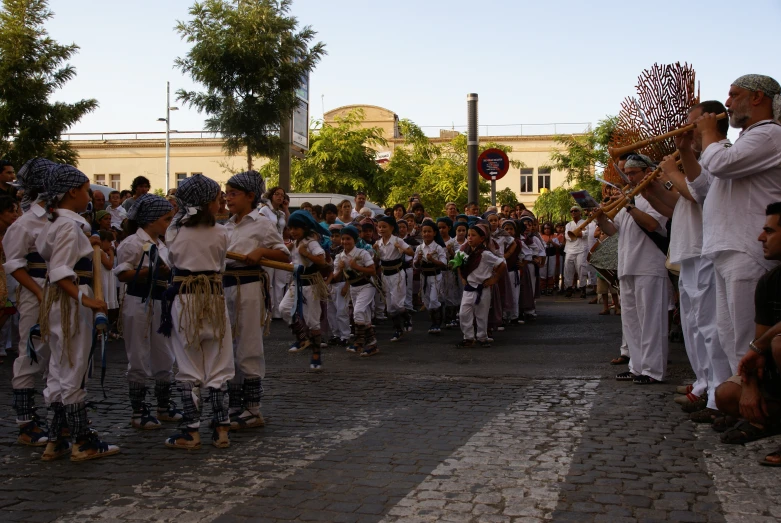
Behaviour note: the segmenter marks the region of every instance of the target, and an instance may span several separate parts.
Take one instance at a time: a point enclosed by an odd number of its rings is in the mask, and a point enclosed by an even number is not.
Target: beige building
[[[69,139],[80,155],[79,166],[93,181],[119,190],[129,188],[134,177],[142,175],[150,179],[153,189],[165,189],[165,133],[122,133],[124,134],[88,135],[73,134],[63,137]],[[541,188],[554,189],[564,183],[565,174],[545,167],[550,161],[550,153],[556,146],[553,134],[543,135],[517,135],[481,137],[481,141],[489,141],[512,147],[510,158],[522,162],[523,168],[511,168],[507,175],[497,182],[497,191],[510,187],[527,207],[532,208]],[[231,174],[246,168],[246,161],[243,155],[226,156],[222,149],[222,141],[210,133],[191,132],[187,133],[172,133],[170,153],[170,187],[176,187],[179,181],[196,173],[201,173],[221,182],[227,181]],[[398,126],[399,118],[393,111],[380,107],[368,105],[349,105],[325,113],[325,120],[329,122],[356,109],[364,111],[364,125],[368,127],[381,127],[389,145],[378,150],[378,160],[388,159],[396,148],[404,145]],[[434,142],[448,142],[456,131],[441,130],[438,138],[430,138]],[[254,166],[262,165],[262,161]]]

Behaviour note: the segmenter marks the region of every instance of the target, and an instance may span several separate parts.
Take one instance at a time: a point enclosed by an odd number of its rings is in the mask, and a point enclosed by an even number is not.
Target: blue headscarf
[[[288,220],[288,226],[293,227],[300,227],[314,232],[322,237],[330,237],[330,231],[317,222],[311,214],[307,211],[301,210],[297,210],[291,214]]]
[[[438,217],[436,221],[438,225],[441,221],[441,223],[445,223],[448,227],[449,231],[449,236],[454,238],[455,234],[455,229],[453,221],[449,217],[445,216],[442,217]]]
[[[147,193],[136,199],[127,214],[127,219],[135,222],[141,226],[154,222],[171,211],[174,207],[165,198],[152,194]]]
[[[238,188],[247,192],[251,192],[255,194],[255,200],[252,204],[257,205],[260,200],[262,195],[266,192],[265,180],[260,175],[257,171],[251,170],[236,174],[229,179],[227,183],[229,185]]]
[[[359,237],[359,233],[357,229],[353,226],[349,225],[351,226],[346,226],[341,229],[341,234],[343,235],[347,235],[353,238],[353,240],[357,242]]]

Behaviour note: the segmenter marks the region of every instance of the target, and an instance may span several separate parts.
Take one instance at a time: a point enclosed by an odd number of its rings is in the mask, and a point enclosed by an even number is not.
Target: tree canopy
[[[177,90],[178,99],[208,115],[205,124],[207,130],[223,134],[225,141],[224,149],[231,155],[246,151],[248,168],[252,169],[252,158],[259,156],[272,157],[280,152],[283,145],[279,135],[279,127],[284,118],[289,118],[299,102],[296,93],[325,53],[325,45],[320,42],[311,45],[316,33],[309,25],[298,29],[298,20],[290,14],[292,0],[259,0],[234,2],[229,0],[205,0],[196,2],[190,9],[191,21],[177,23],[176,30],[192,47],[185,57],[176,59],[174,65],[206,88],[204,92]]]
[[[3,8],[0,12],[0,155],[7,158],[18,168],[25,162],[35,156],[75,165],[79,156],[68,142],[60,139],[62,134],[85,115],[98,107],[98,102],[93,99],[81,100],[71,104],[62,102],[50,102],[49,97],[76,76],[76,69],[66,63],[79,49],[75,44],[61,45],[49,37],[43,24],[53,16],[46,0],[3,0]]]

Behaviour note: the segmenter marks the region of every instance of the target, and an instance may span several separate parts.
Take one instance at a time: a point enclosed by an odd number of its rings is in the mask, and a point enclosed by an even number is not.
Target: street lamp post
[[[167,81],[166,118],[159,118],[158,121],[164,121],[166,124],[165,151],[165,161],[166,165],[165,172],[165,194],[168,195],[170,180],[170,134],[171,130],[170,125],[170,111],[175,111],[179,109],[170,105],[170,82]]]

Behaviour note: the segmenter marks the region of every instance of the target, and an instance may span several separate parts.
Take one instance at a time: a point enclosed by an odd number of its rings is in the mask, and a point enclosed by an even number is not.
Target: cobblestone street
[[[122,454],[90,463],[40,462],[40,449],[17,445],[9,384],[2,394],[0,508],[2,521],[305,521],[376,522],[451,521],[456,522],[611,521],[772,522],[781,519],[777,470],[758,466],[756,459],[779,444],[779,437],[743,446],[723,446],[709,427],[694,425],[672,400],[674,387],[690,377],[683,347],[672,346],[669,380],[665,384],[643,387],[611,379],[622,368],[605,363],[619,353],[620,318],[596,316],[599,308],[581,300],[541,299],[538,322],[496,333],[493,349],[455,350],[460,333],[448,330],[439,337],[427,336],[423,314],[415,315],[416,330],[399,343],[380,342],[381,354],[366,361],[332,346],[324,352],[325,371],[309,374],[307,354],[287,354],[288,332],[276,321],[265,344],[268,366],[263,407],[267,427],[233,434],[231,449],[217,449],[209,445],[191,453],[166,449],[162,441],[176,426],[170,423],[161,431],[138,432],[129,427],[130,412],[124,375],[125,356],[121,343],[111,343],[105,401],[96,378],[90,384],[94,426],[107,441],[121,445]],[[10,384],[11,357],[0,368],[5,383]],[[378,329],[381,341],[391,337],[387,323]],[[202,425],[201,433],[207,443],[209,430]]]

